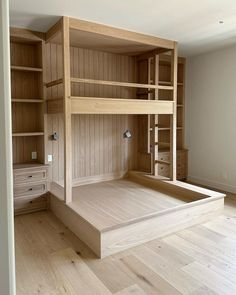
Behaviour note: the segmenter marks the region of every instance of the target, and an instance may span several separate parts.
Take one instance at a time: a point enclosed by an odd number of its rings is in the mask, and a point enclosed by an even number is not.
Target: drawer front
[[[177,153],[177,179],[179,179],[179,180],[187,178],[187,151],[185,150],[178,150]],[[158,174],[162,176],[169,177],[170,177],[170,172],[169,174],[170,169],[170,166],[163,164],[158,164]],[[170,153],[168,152],[159,152],[158,156],[159,160],[170,162]]]
[[[158,159],[162,161],[166,161],[169,162],[170,160],[170,153],[168,152],[159,152],[158,157]]]
[[[169,165],[162,164],[158,164],[158,174],[165,177],[170,177],[169,172]]]
[[[40,210],[46,209],[47,207],[47,197],[45,196],[41,196],[39,197],[32,197],[20,198],[14,199],[14,208],[15,214],[21,214],[35,211]]]
[[[20,186],[15,186],[14,189],[14,198],[30,196],[41,195],[45,193],[46,193],[47,189],[46,182],[45,183],[37,184],[28,185]]]
[[[47,170],[43,170],[39,171],[34,171],[20,172],[16,172],[14,175],[14,183],[16,184],[27,183],[39,181],[46,180],[47,176]]]

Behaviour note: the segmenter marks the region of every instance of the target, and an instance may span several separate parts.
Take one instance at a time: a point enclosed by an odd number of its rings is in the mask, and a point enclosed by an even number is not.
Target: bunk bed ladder
[[[152,148],[151,159],[151,171],[154,176],[158,175],[158,115],[152,115],[151,122],[151,128],[150,128],[152,136],[151,144]],[[149,59],[148,64],[148,78],[151,80],[147,82],[153,82],[153,84],[158,85],[159,81],[159,55],[155,55],[152,59]],[[154,100],[158,100],[159,98],[159,93],[158,89],[155,89],[153,94],[152,95],[152,96]],[[152,74],[151,61],[153,61],[153,65],[154,69],[153,74],[153,80],[150,79]]]
[[[176,180],[176,115],[177,87],[177,48],[171,51],[171,85],[173,85],[173,93],[174,111],[173,116],[170,116],[170,142],[159,142],[159,134],[158,130],[159,126],[159,122],[158,115],[148,115],[148,125],[150,132],[148,137],[149,139],[148,146],[149,144],[148,152],[151,153],[151,174],[157,177],[158,173],[158,165],[169,165],[169,176],[171,180]],[[156,55],[148,59],[148,83],[150,84],[159,85],[159,55]],[[160,160],[158,154],[160,145],[164,147],[168,147],[170,154],[170,161],[164,161]],[[152,93],[148,88],[148,99],[159,100],[159,91],[157,87]]]

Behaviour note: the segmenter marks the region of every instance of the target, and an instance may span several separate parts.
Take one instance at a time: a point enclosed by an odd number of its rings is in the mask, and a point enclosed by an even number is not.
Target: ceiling
[[[10,0],[10,20],[11,26],[27,28],[39,31],[45,31],[59,19],[59,16],[65,15],[82,19],[101,23],[144,33],[156,36],[175,40],[179,42],[179,48],[181,56],[190,56],[213,50],[236,43],[236,0],[170,0],[166,1],[160,0],[94,0],[41,0],[37,1],[29,0]],[[219,24],[221,20],[225,23]]]

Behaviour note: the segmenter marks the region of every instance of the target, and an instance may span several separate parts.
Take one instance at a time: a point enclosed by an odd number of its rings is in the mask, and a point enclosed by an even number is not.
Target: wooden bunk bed
[[[176,181],[177,139],[177,82],[178,64],[177,43],[172,41],[67,17],[63,17],[45,34],[44,60],[44,94],[46,101],[44,140],[45,144],[43,164],[47,166],[48,172],[51,210],[100,257],[106,256],[197,223],[201,222],[218,214],[223,208],[225,195],[188,184]],[[160,81],[159,69],[162,62],[168,62],[169,81]],[[169,178],[158,175],[160,165],[168,168]],[[159,156],[164,147],[168,152],[168,157]],[[48,163],[47,156],[53,155],[53,163]],[[159,136],[162,129],[168,136]],[[163,120],[161,116],[165,116],[164,120],[168,125],[162,126]]]

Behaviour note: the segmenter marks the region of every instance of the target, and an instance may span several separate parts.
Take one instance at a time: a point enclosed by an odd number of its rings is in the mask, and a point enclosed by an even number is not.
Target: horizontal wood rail
[[[162,142],[156,142],[155,145],[158,145],[164,147],[170,147],[170,143]]]
[[[60,79],[54,80],[45,84],[45,85],[47,88],[58,85],[59,84],[63,83],[63,79],[62,78]]]
[[[146,59],[150,58],[154,59],[154,56],[157,55],[165,53],[170,51],[170,49],[162,48],[158,48],[150,51],[148,51],[138,56],[137,59],[139,61],[148,60]]]
[[[159,164],[170,165],[171,163],[167,161],[159,160],[154,161]]]
[[[86,97],[71,97],[71,113],[74,114],[173,114],[174,110],[174,103],[171,101],[146,100],[134,99],[110,98]]]
[[[126,87],[141,88],[156,89],[160,89],[173,90],[173,86],[154,85],[152,84],[143,84],[137,83],[123,82],[111,81],[99,80],[80,78],[71,78],[71,82],[74,83],[85,83],[94,84],[111,86]]]

